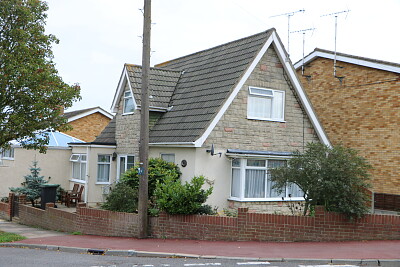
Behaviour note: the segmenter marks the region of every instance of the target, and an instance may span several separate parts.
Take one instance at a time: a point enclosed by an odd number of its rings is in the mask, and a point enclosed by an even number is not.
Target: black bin
[[[41,188],[41,209],[45,209],[46,203],[54,203],[54,205],[56,201],[57,189],[59,186],[59,184],[44,184],[40,186]]]

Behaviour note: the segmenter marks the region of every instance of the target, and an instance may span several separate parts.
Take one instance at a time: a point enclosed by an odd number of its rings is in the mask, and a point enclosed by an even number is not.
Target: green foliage
[[[131,212],[129,213],[137,212],[138,198],[138,190],[130,186],[125,182],[118,182],[107,197],[106,202],[102,206],[103,209],[114,211],[125,212]]]
[[[208,208],[202,208],[202,204],[206,201],[208,197],[212,192],[213,188],[212,187],[204,191],[202,188],[206,179],[202,176],[197,176],[192,179],[190,183],[186,182],[183,185],[179,180],[175,180],[168,176],[164,183],[158,182],[156,187],[155,194],[157,204],[160,210],[164,211],[170,214],[198,214],[205,211]]]
[[[237,209],[224,208],[223,211],[224,214],[229,217],[238,217],[238,213]]]
[[[149,158],[148,181],[148,190],[149,198],[153,197],[157,182],[163,183],[167,176],[168,177],[175,181],[179,179],[181,175],[180,169],[177,165],[173,163],[167,162],[160,158]],[[134,168],[132,168],[124,173],[123,178],[122,176],[121,181],[126,182],[130,187],[138,189],[139,185],[139,179],[138,172],[139,164],[137,163]]]
[[[66,117],[61,116],[61,107],[66,108],[72,106],[73,102],[80,99],[80,89],[78,85],[71,86],[63,82],[56,69],[53,61],[52,44],[59,42],[55,36],[45,34],[46,12],[48,8],[47,3],[41,0],[9,0],[0,2],[0,128],[0,148],[9,148],[9,141],[18,140],[24,148],[40,149],[40,152],[45,152],[48,138],[38,137],[37,133],[42,133],[47,129],[67,130],[71,128],[67,123]]]
[[[326,210],[342,213],[350,218],[355,217],[360,217],[367,213],[369,200],[367,189],[370,187],[369,182],[370,176],[368,171],[371,167],[365,159],[357,154],[355,150],[338,145],[331,148],[325,145],[317,143],[308,144],[304,153],[298,151],[294,152],[293,158],[289,160],[287,165],[271,170],[271,180],[275,182],[274,188],[281,190],[289,183],[296,183],[305,193],[305,202],[304,214],[307,214],[308,208],[317,205],[323,205]]]
[[[19,241],[25,239],[26,239],[26,237],[16,234],[12,233],[8,233],[6,232],[0,231],[0,243],[4,243],[8,242]]]
[[[24,176],[25,180],[26,181],[21,184],[22,186],[23,187],[11,188],[10,187],[10,191],[16,193],[26,195],[26,199],[31,201],[33,207],[34,205],[34,201],[40,197],[41,195],[41,185],[48,183],[48,181],[44,180],[44,176],[40,176],[39,174],[41,170],[42,169],[38,167],[38,161],[34,160],[36,161],[33,161],[33,166],[30,167],[30,172],[32,172],[28,175]]]

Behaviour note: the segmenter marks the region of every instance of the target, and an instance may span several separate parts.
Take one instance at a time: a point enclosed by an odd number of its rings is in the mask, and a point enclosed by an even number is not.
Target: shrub
[[[370,187],[369,182],[370,176],[368,171],[371,167],[365,159],[357,154],[355,150],[339,145],[332,147],[317,143],[309,143],[304,154],[298,151],[294,152],[293,157],[289,160],[287,165],[271,170],[271,180],[275,183],[274,188],[281,190],[289,183],[295,183],[303,190],[305,201],[304,214],[307,214],[308,208],[317,205],[323,205],[326,210],[345,214],[348,218],[360,217],[368,212],[369,197],[367,189]]]
[[[107,210],[123,212],[137,212],[138,198],[138,190],[131,187],[125,182],[121,182],[116,184],[116,185],[111,191],[102,207]]]
[[[207,210],[207,207],[202,207],[203,203],[207,200],[208,196],[212,193],[213,188],[211,187],[206,190],[202,189],[203,184],[204,186],[205,178],[202,176],[196,176],[198,177],[193,177],[190,183],[186,182],[183,185],[179,180],[175,180],[169,177],[163,182],[165,183],[158,182],[156,187],[155,194],[157,204],[160,210],[164,211],[170,214],[198,214],[203,212]]]
[[[160,158],[149,158],[148,179],[148,195],[150,200],[154,194],[154,191],[156,187],[157,182],[163,183],[167,176],[171,178],[171,179],[175,181],[179,179],[181,175],[181,171],[177,165],[173,163],[167,162]],[[137,163],[134,168],[132,168],[124,173],[121,180],[130,186],[130,187],[138,189],[139,187],[139,179],[138,172],[139,164]]]

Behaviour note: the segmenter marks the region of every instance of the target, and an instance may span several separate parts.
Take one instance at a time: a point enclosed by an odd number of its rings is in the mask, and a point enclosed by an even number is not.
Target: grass
[[[27,238],[26,237],[16,234],[12,233],[8,233],[6,232],[0,231],[0,243],[10,242],[22,240]]]

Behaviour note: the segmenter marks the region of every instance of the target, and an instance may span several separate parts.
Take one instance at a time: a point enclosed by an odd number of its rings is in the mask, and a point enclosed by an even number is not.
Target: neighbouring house
[[[397,209],[400,209],[400,129],[400,64],[367,58],[324,50],[318,48],[294,65],[302,83],[331,142],[335,144],[341,143],[346,146],[356,149],[370,162],[373,167],[371,171],[373,190],[376,200],[391,196],[392,207],[396,198],[392,195],[397,195]]]
[[[68,145],[68,143],[73,142],[78,143],[83,141],[63,133],[56,131],[49,131],[47,133],[49,137],[49,142],[46,154],[41,153],[37,150],[28,150],[21,147],[17,142],[13,142],[10,149],[0,151],[0,178],[1,182],[0,191],[0,197],[8,196],[10,187],[20,187],[21,183],[25,181],[24,176],[30,174],[30,167],[35,160],[38,161],[38,165],[41,169],[40,174],[46,179],[50,179],[49,183],[58,184],[65,189],[69,188],[69,180],[71,169],[69,162],[71,155],[71,149]]]
[[[150,70],[150,87],[149,91],[150,111],[150,157],[160,157],[168,161],[178,164],[182,172],[182,181],[189,181],[193,176],[204,175],[207,179],[207,187],[213,185],[214,193],[208,198],[208,204],[222,209],[228,207],[235,208],[245,206],[253,210],[269,211],[286,207],[281,198],[285,201],[302,200],[302,192],[295,186],[288,186],[282,195],[273,190],[268,174],[268,169],[284,164],[294,150],[302,150],[308,142],[320,142],[329,145],[329,141],[304,91],[293,67],[275,29],[270,30],[157,65]],[[71,145],[73,155],[87,158],[85,167],[88,173],[79,180],[88,185],[88,203],[101,201],[108,191],[109,185],[118,180],[121,174],[138,160],[141,104],[141,66],[125,63],[112,104],[112,111],[117,114],[99,137],[92,142]]]
[[[94,107],[64,113],[64,116],[68,119],[68,123],[73,127],[73,129],[64,133],[75,137],[86,142],[90,142],[94,140],[109,123],[113,117],[113,115],[100,107]]]

